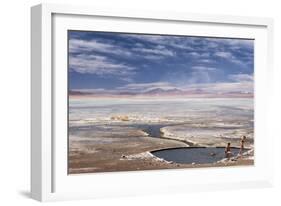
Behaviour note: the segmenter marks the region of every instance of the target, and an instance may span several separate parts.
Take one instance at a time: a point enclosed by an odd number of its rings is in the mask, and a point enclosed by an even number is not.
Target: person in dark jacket
[[[227,145],[225,149],[225,156],[226,158],[230,158],[232,156],[231,147],[230,148],[231,144],[230,142],[228,143],[227,144]]]

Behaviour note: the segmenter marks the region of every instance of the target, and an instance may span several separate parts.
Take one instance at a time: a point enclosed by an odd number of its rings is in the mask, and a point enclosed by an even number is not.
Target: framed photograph
[[[197,191],[218,189],[271,186],[272,174],[272,135],[269,130],[267,110],[270,106],[270,81],[272,77],[272,19],[263,18],[201,15],[169,12],[161,13],[157,12],[118,10],[110,8],[96,8],[43,4],[31,8],[32,72],[32,110],[31,193],[33,198],[41,201],[105,197],[142,194]]]

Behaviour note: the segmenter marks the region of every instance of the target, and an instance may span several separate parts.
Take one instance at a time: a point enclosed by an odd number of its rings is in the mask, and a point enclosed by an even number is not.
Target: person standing
[[[229,142],[228,142],[226,147],[225,150],[225,156],[226,158],[230,158],[232,156],[231,147],[230,148],[231,143]]]
[[[241,156],[244,150],[245,143],[246,139],[246,136],[245,135],[241,137],[240,144],[240,149],[239,153]]]

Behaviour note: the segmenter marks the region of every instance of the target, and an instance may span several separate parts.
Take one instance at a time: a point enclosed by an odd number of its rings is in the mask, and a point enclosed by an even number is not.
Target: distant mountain
[[[194,89],[186,91],[185,91],[182,93],[188,95],[191,94],[205,94],[209,93],[204,90],[199,88],[198,89]]]
[[[163,96],[163,97],[167,96],[198,97],[253,97],[253,93],[249,92],[237,91],[232,91],[220,93],[211,92],[198,88],[193,89],[185,91],[176,88],[170,89],[155,88],[144,92],[121,91],[83,91],[71,90],[69,91],[69,95],[74,96],[81,96],[85,95],[98,96],[137,96],[141,95],[142,96]]]
[[[173,89],[169,89],[167,90],[159,88],[154,88],[156,89],[152,89],[141,94],[157,95],[166,94],[172,95],[173,94],[178,94],[182,93],[182,90],[176,89],[177,88]]]
[[[67,94],[72,95],[88,95],[92,93],[87,92],[83,92],[79,91],[69,90],[69,93]]]
[[[225,93],[227,94],[251,94],[251,92],[239,91],[231,91],[229,92]]]
[[[136,95],[138,93],[130,92],[120,92],[116,94],[123,95]]]

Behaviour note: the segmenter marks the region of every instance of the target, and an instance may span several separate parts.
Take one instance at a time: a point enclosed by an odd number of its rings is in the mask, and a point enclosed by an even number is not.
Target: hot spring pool
[[[202,164],[213,163],[221,160],[225,158],[224,147],[186,147],[184,148],[176,148],[153,151],[151,153],[157,157],[161,158],[167,161],[170,161],[178,163],[191,164],[193,163],[198,164]],[[238,148],[231,148],[231,153],[235,156],[239,153],[240,149]],[[245,152],[249,149],[246,149],[242,152]]]

